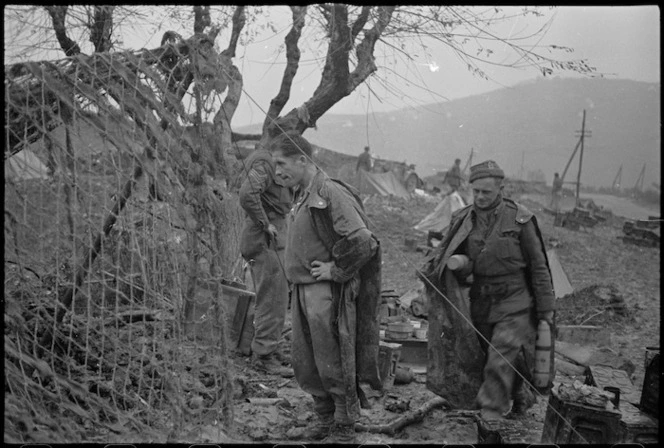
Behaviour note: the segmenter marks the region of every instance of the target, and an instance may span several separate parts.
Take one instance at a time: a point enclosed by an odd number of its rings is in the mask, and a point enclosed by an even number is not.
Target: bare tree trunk
[[[307,7],[291,6],[292,14],[293,24],[291,29],[285,38],[287,63],[284,72],[279,92],[272,100],[263,125],[263,134],[265,134],[268,127],[279,115],[283,109],[289,98],[293,80],[297,73],[301,54],[299,49],[298,44],[302,29],[305,24],[305,19],[307,11]]]
[[[232,23],[233,25],[231,37],[227,49],[221,53],[225,55],[230,58],[234,57],[236,53],[237,44],[239,39],[239,36],[246,23],[245,6],[237,6],[232,19]]]
[[[211,25],[210,10],[209,5],[203,6],[198,5],[193,7],[194,13],[194,33],[203,33],[206,27]]]
[[[220,56],[228,61],[228,72],[221,75],[226,78],[227,84],[227,95],[222,105],[214,118],[214,124],[215,130],[221,137],[222,142],[221,147],[222,154],[216,155],[219,160],[220,158],[224,168],[224,175],[228,181],[233,174],[233,159],[229,156],[228,152],[232,145],[234,140],[231,125],[231,121],[237,108],[242,93],[243,81],[242,75],[237,67],[231,63],[231,59],[236,55],[236,49],[240,34],[246,23],[245,6],[237,6],[234,12],[232,22],[233,26],[228,47],[222,52]]]
[[[285,115],[273,121],[267,126],[263,136],[263,141],[274,136],[283,131],[294,131],[302,134],[308,127],[314,127],[317,120],[333,106],[353,91],[378,69],[375,64],[374,52],[376,43],[390,23],[395,7],[391,6],[376,7],[378,19],[371,29],[364,31],[364,37],[356,48],[357,65],[351,74],[349,70],[349,58],[353,45],[354,38],[359,35],[368,18],[369,10],[362,10],[358,19],[351,28],[348,23],[348,7],[344,5],[323,6],[324,15],[328,17],[330,40],[325,64],[320,83],[313,95],[304,105],[292,110]]]
[[[116,6],[108,5],[98,5],[94,7],[94,12],[92,22],[88,25],[90,30],[90,40],[93,44],[96,52],[104,52],[109,51],[112,47],[112,43],[111,39],[113,30],[113,13]]]
[[[66,56],[73,56],[81,53],[80,46],[67,35],[65,20],[68,9],[67,5],[60,6],[54,5],[44,7],[51,17],[54,31],[57,39]]]
[[[231,120],[238,106],[242,91],[243,81],[241,74],[235,65],[230,65],[229,71],[228,90],[225,100],[214,118],[214,124],[216,133],[221,136],[221,159],[223,163],[224,173],[225,178],[229,180],[233,173],[233,160],[228,151],[232,146],[233,142],[233,138],[231,126]]]

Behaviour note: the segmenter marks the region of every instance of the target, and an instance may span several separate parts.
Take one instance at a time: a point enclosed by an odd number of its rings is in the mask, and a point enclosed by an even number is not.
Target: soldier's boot
[[[503,414],[499,411],[494,409],[486,408],[482,408],[480,411],[480,418],[485,421],[489,422],[490,421],[502,420],[505,418]]]
[[[293,428],[287,432],[287,437],[292,440],[313,441],[320,441],[326,438],[330,433],[334,420],[333,414],[325,416],[320,416],[315,424],[304,429],[298,428]]]
[[[355,430],[355,424],[353,423],[344,424],[336,422],[332,425],[329,435],[321,442],[328,444],[356,444],[357,440]]]
[[[257,370],[263,373],[279,375],[285,378],[292,378],[294,375],[292,368],[284,367],[272,354],[264,355],[256,355],[255,353],[252,357],[252,366]]]
[[[536,398],[530,387],[524,384],[520,386],[515,394],[512,406],[511,413],[515,415],[524,415],[536,402]]]
[[[291,363],[291,359],[290,355],[286,354],[284,354],[281,350],[277,350],[272,354],[275,359],[280,362],[284,364],[289,364]]]

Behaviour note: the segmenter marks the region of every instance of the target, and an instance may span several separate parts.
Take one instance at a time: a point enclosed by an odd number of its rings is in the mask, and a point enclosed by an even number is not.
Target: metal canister
[[[452,270],[457,270],[465,268],[469,262],[469,257],[461,254],[456,254],[458,255],[453,255],[448,259],[447,263],[447,267]]]
[[[552,347],[551,332],[549,324],[544,320],[540,320],[537,330],[535,353],[535,367],[533,377],[533,383],[538,388],[547,388],[550,380],[551,362],[551,349]]]

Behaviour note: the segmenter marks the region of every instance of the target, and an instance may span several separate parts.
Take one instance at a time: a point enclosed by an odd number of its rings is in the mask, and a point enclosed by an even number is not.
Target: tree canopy
[[[401,74],[394,67],[400,63],[415,61],[415,54],[428,54],[436,45],[449,48],[458,61],[444,61],[440,70],[460,61],[471,74],[488,80],[487,67],[496,66],[536,70],[545,76],[562,71],[592,74],[595,70],[585,60],[571,58],[574,49],[555,45],[538,45],[551,23],[550,8],[480,6],[367,6],[340,4],[317,4],[306,6],[291,6],[287,25],[282,14],[272,14],[277,7],[282,12],[287,7],[253,6],[10,6],[5,9],[5,48],[11,58],[39,58],[46,49],[59,49],[66,56],[84,53],[128,51],[126,38],[141,29],[144,36],[161,35],[161,43],[173,42],[191,34],[206,33],[217,48],[227,46],[220,54],[228,63],[226,76],[241,83],[242,74],[234,62],[238,47],[252,42],[260,33],[279,32],[279,27],[288,27],[279,54],[285,61],[281,82],[269,105],[261,105],[265,113],[263,129],[265,139],[282,127],[302,133],[338,102],[355,91],[371,77],[398,95]],[[308,54],[313,53],[318,62],[320,81],[307,100],[284,113],[291,96],[291,89],[299,71],[301,54],[305,47]],[[535,18],[540,27],[522,31],[520,27],[524,18]],[[252,86],[242,86],[238,93],[251,90]],[[215,105],[220,111],[223,103],[218,99]]]

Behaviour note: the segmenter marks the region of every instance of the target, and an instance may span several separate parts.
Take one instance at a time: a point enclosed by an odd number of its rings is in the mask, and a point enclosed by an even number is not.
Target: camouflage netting
[[[242,215],[235,194],[227,188],[241,175],[235,159],[229,156],[231,110],[226,101],[242,87],[238,72],[225,55],[216,52],[210,39],[198,34],[189,40],[168,41],[155,50],[75,56],[55,62],[34,62],[5,66],[5,418],[5,442],[149,441],[180,440],[189,428],[211,426],[227,429],[232,419],[232,374],[227,355],[227,313],[219,279],[233,279],[241,273],[237,243]]]

